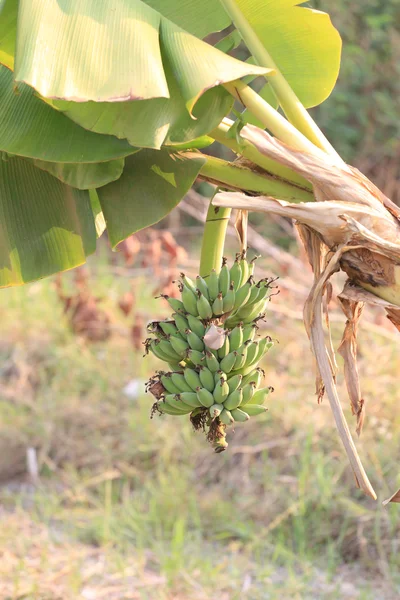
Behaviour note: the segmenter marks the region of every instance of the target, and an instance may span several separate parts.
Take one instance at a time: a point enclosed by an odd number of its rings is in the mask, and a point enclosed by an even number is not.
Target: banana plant
[[[18,285],[81,265],[95,248],[97,238],[106,226],[113,248],[131,234],[164,218],[180,201],[198,177],[216,184],[220,191],[211,201],[204,232],[199,274],[205,278],[221,269],[225,234],[232,207],[240,210],[243,238],[248,209],[295,218],[316,278],[305,307],[305,323],[318,368],[317,380],[319,400],[326,392],[358,485],[370,496],[377,497],[363,468],[342,411],[335,386],[335,358],[323,330],[322,307],[332,273],[342,269],[350,277],[340,297],[347,322],[340,351],[345,359],[345,372],[352,409],[360,432],[365,412],[356,370],[356,330],[364,301],[382,305],[400,330],[400,210],[360,173],[344,163],[306,110],[323,102],[333,90],[340,69],[341,39],[327,14],[304,6],[300,0],[0,0],[0,286]],[[209,147],[215,142],[231,149],[238,157],[233,163],[213,156]],[[242,43],[250,56],[243,62],[230,55]],[[221,32],[213,46],[211,33]],[[242,108],[232,113],[234,102]]]

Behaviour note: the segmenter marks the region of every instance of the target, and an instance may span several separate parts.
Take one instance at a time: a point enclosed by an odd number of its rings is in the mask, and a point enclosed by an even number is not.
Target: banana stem
[[[212,198],[208,209],[205,226],[203,234],[201,254],[200,265],[200,276],[207,277],[214,268],[218,274],[221,268],[226,234],[228,224],[231,212],[231,208],[219,208],[212,205]]]
[[[252,113],[256,117],[260,120],[264,127],[268,129],[279,139],[283,142],[299,150],[314,154],[320,150],[311,142],[276,110],[247,85],[239,79],[235,81],[224,84],[224,87]]]
[[[287,118],[297,129],[314,144],[330,155],[335,157],[342,162],[341,158],[311,117],[294,92],[252,27],[243,14],[237,5],[236,0],[220,0],[222,5],[232,20],[255,60],[258,65],[267,68],[271,68],[275,70],[275,74],[268,79],[269,83],[283,110]]]
[[[219,126],[209,133],[212,138],[230,149],[238,155],[241,155],[256,165],[260,167],[265,171],[271,174],[303,188],[312,191],[312,185],[304,178],[290,169],[271,159],[260,153],[251,143],[246,140],[241,140],[240,146],[235,139],[228,136],[229,129],[233,124],[232,120],[225,118],[219,125]]]
[[[200,171],[199,175],[210,182],[230,189],[250,192],[254,192],[292,202],[309,202],[315,200],[312,192],[286,182],[267,174],[257,173],[248,168],[237,163],[233,163],[211,156],[202,155],[206,160]]]

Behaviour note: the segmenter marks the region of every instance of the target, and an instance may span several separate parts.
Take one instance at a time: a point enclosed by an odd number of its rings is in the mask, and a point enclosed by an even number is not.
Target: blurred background
[[[215,455],[202,434],[194,433],[187,419],[163,416],[150,419],[151,398],[144,393],[144,382],[161,364],[153,357],[142,358],[146,322],[169,315],[165,301],[153,299],[162,291],[171,295],[177,291],[173,282],[182,270],[192,277],[197,274],[202,224],[212,187],[200,182],[164,222],[126,240],[118,253],[111,253],[106,239],[99,240],[97,252],[84,268],[23,287],[1,290],[0,389],[0,599],[73,600],[206,600],[332,599],[394,599],[400,596],[400,510],[397,504],[384,507],[380,503],[400,486],[399,348],[399,335],[379,310],[366,309],[360,328],[359,367],[367,410],[365,427],[357,446],[379,498],[376,504],[357,491],[327,403],[316,405],[313,363],[302,321],[302,308],[313,278],[289,221],[251,214],[250,253],[263,255],[257,262],[257,276],[279,275],[280,294],[272,300],[264,330],[279,342],[264,361],[268,384],[275,388],[267,414],[235,428],[227,453]],[[329,11],[345,42],[341,75],[331,99],[311,112],[342,156],[372,179],[389,197],[400,203],[399,146],[400,8],[397,0],[367,0],[354,2],[318,0],[312,5]],[[332,301],[332,332],[336,348],[340,341],[345,319]],[[340,374],[339,390],[353,434],[355,427]],[[226,253],[231,261],[238,248],[234,230],[229,231]],[[339,276],[335,283],[337,292],[344,280]]]

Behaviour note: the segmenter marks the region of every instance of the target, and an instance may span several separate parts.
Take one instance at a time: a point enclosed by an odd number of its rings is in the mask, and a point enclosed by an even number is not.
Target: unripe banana
[[[229,343],[231,351],[236,350],[243,344],[243,328],[240,324],[230,331],[229,336]]]
[[[178,313],[173,313],[173,317],[177,328],[180,332],[184,332],[189,326],[188,320],[182,315]],[[194,318],[196,317],[191,317]]]
[[[259,255],[255,255],[251,261],[250,260],[249,267],[249,276],[253,275],[255,268],[255,263],[260,257]]]
[[[255,361],[257,364],[261,359],[269,350],[273,345],[273,343],[270,338],[267,337],[260,340],[257,355]]]
[[[196,392],[181,392],[179,395],[179,399],[192,410],[195,408],[202,406],[199,400]]]
[[[233,286],[233,284],[231,284],[226,294],[223,299],[223,313],[227,313],[233,310],[235,302],[235,292]]]
[[[224,424],[227,425],[233,424],[234,420],[229,410],[226,410],[224,407],[224,409],[219,416],[220,421]]]
[[[176,387],[172,381],[171,376],[170,374],[166,374],[161,376],[160,380],[163,386],[168,393],[173,394],[179,393],[180,389]]]
[[[180,275],[183,285],[188,288],[188,289],[194,293],[195,293],[196,287],[196,286],[193,280],[185,275],[184,273],[180,273]]]
[[[177,312],[185,313],[186,312],[182,301],[164,294],[161,294],[160,298],[161,297],[166,300],[174,311]]]
[[[206,297],[200,292],[199,293],[197,301],[197,307],[198,315],[199,315],[201,319],[211,319],[213,315],[213,310],[211,307],[210,303]]]
[[[151,351],[156,357],[163,361],[168,362],[172,359],[170,356],[165,354],[159,347],[160,340],[152,340],[150,344],[148,344],[147,349]]]
[[[255,392],[248,404],[252,404],[263,405],[269,395],[273,390],[273,388],[269,387],[268,388],[264,388],[259,390]]]
[[[240,266],[242,273],[242,282],[243,282],[247,281],[250,275],[250,272],[249,265],[245,257],[245,253],[243,253],[240,262]]]
[[[186,382],[193,391],[194,392],[196,391],[197,387],[202,387],[202,386],[198,373],[194,370],[189,368],[185,368],[183,372],[184,378]]]
[[[231,411],[231,410],[235,409],[241,405],[243,393],[241,388],[238,388],[229,395],[224,402],[224,408]]]
[[[204,350],[204,342],[193,332],[189,329],[188,328],[185,332],[187,341],[190,347],[194,350],[200,351],[200,352]]]
[[[169,343],[174,351],[175,354],[176,352],[177,357],[183,359],[185,356],[189,348],[189,344],[184,340],[180,338],[172,336],[170,336],[169,339]]]
[[[213,314],[217,316],[222,315],[224,311],[223,306],[223,296],[222,292],[219,292],[217,297],[214,301],[212,306],[212,310]]]
[[[222,404],[227,397],[229,393],[229,387],[227,381],[225,381],[222,377],[221,379],[216,385],[213,392],[214,401],[217,403],[221,403]]]
[[[268,410],[266,407],[259,405],[250,403],[246,405],[246,413],[250,416],[256,416],[260,414],[264,413]]]
[[[160,321],[159,324],[160,328],[161,328],[165,335],[178,336],[180,336],[179,332],[174,322],[170,321]]]
[[[238,355],[235,361],[234,368],[233,370],[238,370],[242,368],[243,366],[247,364],[247,347],[248,346],[244,345],[238,350]]]
[[[208,391],[213,392],[215,386],[214,375],[207,367],[201,365],[199,375],[201,386],[207,389]]]
[[[230,341],[228,336],[226,334],[224,341],[224,343],[220,349],[218,349],[217,354],[219,359],[221,359],[223,358],[229,353],[230,349]]]
[[[246,305],[246,303],[251,293],[252,285],[251,281],[246,281],[246,283],[241,287],[239,289],[235,294],[235,300],[233,310],[237,312],[239,308]],[[234,316],[237,317],[236,313]]]
[[[210,302],[214,301],[218,295],[219,291],[219,278],[217,273],[214,268],[210,274],[208,278],[208,287]]]
[[[194,316],[198,316],[199,312],[197,306],[197,295],[191,290],[184,285],[181,294],[183,304],[186,312]]]
[[[257,381],[257,377],[261,376],[258,375],[259,370],[263,375],[263,373],[262,369],[256,369],[252,368],[250,372],[243,377],[242,383],[242,387],[243,387],[252,381],[256,382]],[[261,380],[261,378],[260,378],[260,382]]]
[[[236,351],[232,351],[234,352],[231,352],[220,361],[220,367],[225,373],[229,373],[233,368],[238,354]]]
[[[182,416],[189,413],[182,411],[175,407],[170,405],[163,401],[159,401],[156,405],[159,412],[170,415],[177,416]]]
[[[200,388],[199,386],[196,391],[198,398],[203,407],[210,408],[215,402],[213,394],[210,392],[205,388]]]
[[[182,414],[187,414],[191,412],[192,408],[183,403],[180,399],[179,395],[166,395],[164,399],[166,404],[170,406],[174,409],[178,411]]]
[[[243,327],[243,343],[244,343],[251,340],[252,341],[254,340],[258,327],[256,323],[251,323],[244,326]]]
[[[221,412],[224,410],[224,406],[221,404],[216,403],[211,406],[209,410],[209,413],[212,419],[213,420],[220,416]]]
[[[219,274],[219,290],[222,294],[224,298],[228,292],[230,285],[230,274],[228,266],[227,268],[226,260],[227,259],[223,258],[223,262],[221,270]]]
[[[171,379],[173,383],[178,389],[181,392],[191,392],[192,390],[191,388],[187,383],[182,373],[172,373],[171,375]]]
[[[207,283],[206,282],[199,274],[196,278],[196,288],[208,299],[206,300],[210,300],[209,292]]]
[[[230,277],[231,285],[233,282],[233,288],[235,292],[238,290],[241,285],[242,281],[242,271],[240,265],[240,255],[237,255],[237,256],[233,265],[230,270]]]
[[[240,409],[241,408],[237,408],[233,410],[232,409],[231,414],[235,421],[240,422],[244,422],[248,420],[250,418],[248,414]]]
[[[213,354],[208,350],[206,352],[206,364],[209,370],[214,373],[220,369],[220,364],[219,362]],[[226,369],[222,369],[225,371],[226,373]],[[225,360],[226,356],[225,358],[222,360]]]
[[[189,349],[186,354],[186,356],[185,360],[189,361],[196,367],[201,366],[204,362],[204,353],[197,351],[198,350]]]
[[[259,350],[259,343],[258,341],[254,341],[249,344],[247,348],[247,365],[252,365],[256,358]]]
[[[198,337],[202,338],[205,335],[206,329],[200,319],[189,314],[188,316],[187,314],[187,319],[188,325],[182,330],[188,329],[188,328],[195,333]]]
[[[248,307],[256,302],[261,291],[259,286],[257,285],[253,285],[251,289],[251,292],[247,302],[246,301],[246,306]]]
[[[255,383],[252,381],[248,383],[243,387],[243,392],[242,405],[247,405],[251,400],[255,392],[256,388]]]
[[[230,394],[236,390],[241,384],[243,379],[243,375],[237,374],[239,375],[235,375],[228,380],[229,391],[229,395]]]
[[[184,367],[186,363],[183,361],[177,362],[173,362],[169,361],[168,364],[169,367],[171,372],[178,372]]]

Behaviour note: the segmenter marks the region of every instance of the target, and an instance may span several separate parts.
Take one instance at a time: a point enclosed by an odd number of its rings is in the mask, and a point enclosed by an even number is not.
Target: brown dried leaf
[[[364,302],[358,302],[350,301],[342,297],[339,297],[342,309],[347,318],[346,324],[341,343],[338,350],[339,354],[344,358],[344,372],[346,384],[351,404],[352,412],[357,418],[357,427],[356,432],[360,436],[365,416],[365,402],[361,395],[358,370],[357,365],[357,329],[364,305]]]
[[[241,252],[246,252],[248,245],[248,238],[247,234],[248,228],[248,210],[238,210],[235,221],[234,226],[239,238],[240,248]]]
[[[385,506],[390,503],[392,502],[395,503],[400,503],[400,489],[399,489],[390,497],[382,502],[382,505]]]

